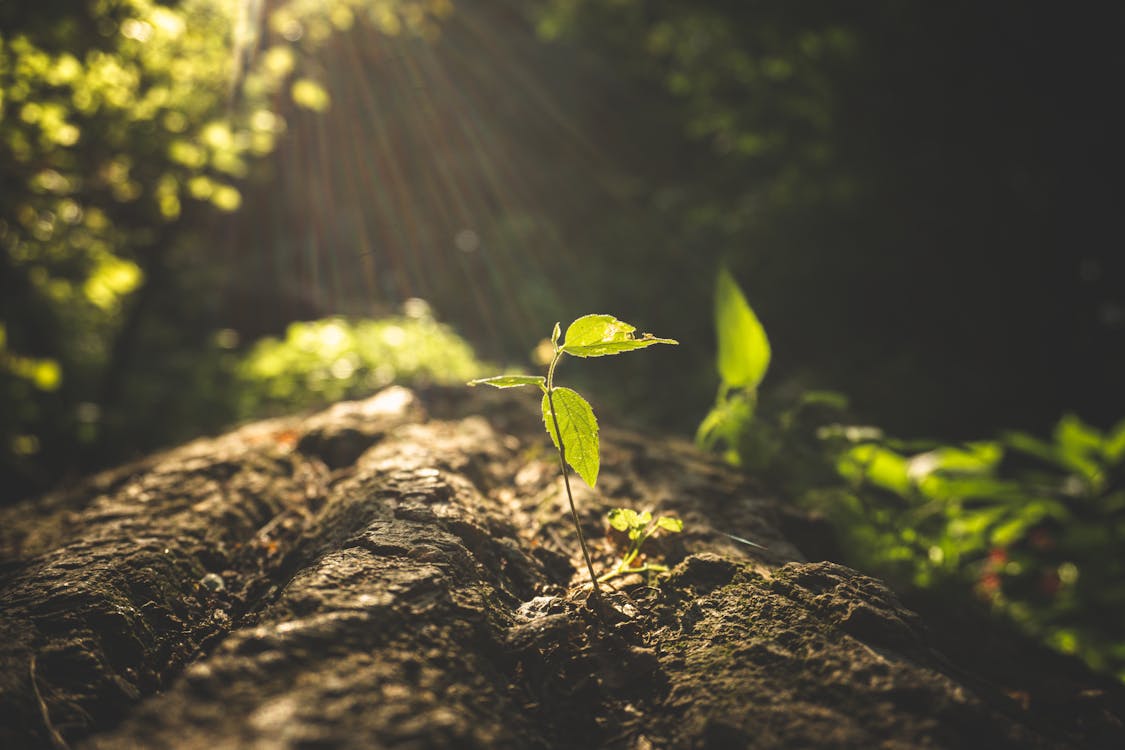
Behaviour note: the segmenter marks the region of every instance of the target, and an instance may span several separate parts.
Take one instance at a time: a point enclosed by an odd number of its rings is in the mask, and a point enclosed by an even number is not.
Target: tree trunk
[[[880,582],[835,563],[807,561],[798,548],[813,539],[810,519],[765,496],[750,479],[697,453],[688,443],[605,430],[599,490],[573,485],[597,567],[606,571],[615,559],[603,519],[609,507],[649,508],[680,516],[686,529],[652,548],[673,570],[650,581],[618,579],[607,590],[611,610],[603,623],[586,600],[589,589],[550,446],[531,398],[464,390],[391,388],[365,401],[343,403],[319,414],[257,423],[97,476],[80,487],[0,512],[0,747],[188,748],[295,747],[525,748],[782,747],[1125,747],[1121,690],[1066,663],[1048,699],[1028,686],[994,685],[938,653],[923,623]],[[740,543],[722,531],[768,546],[762,550]]]

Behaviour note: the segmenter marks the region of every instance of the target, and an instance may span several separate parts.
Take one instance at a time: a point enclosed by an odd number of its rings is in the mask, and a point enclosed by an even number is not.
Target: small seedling
[[[468,385],[484,384],[499,388],[538,386],[542,393],[542,412],[545,429],[558,451],[560,469],[577,534],[592,584],[596,605],[601,613],[602,607],[599,580],[595,574],[574,502],[566,466],[570,465],[592,489],[595,485],[600,465],[598,427],[592,408],[586,400],[573,389],[554,385],[555,369],[565,354],[583,358],[613,355],[644,348],[656,344],[678,344],[675,340],[654,337],[650,334],[635,335],[635,327],[606,314],[592,314],[578,318],[568,326],[563,343],[559,343],[561,327],[556,322],[551,337],[553,354],[546,376],[504,375],[470,381]]]
[[[717,443],[725,444],[724,458],[738,466],[742,462],[740,438],[753,418],[758,399],[758,388],[768,369],[771,357],[771,348],[764,329],[734,278],[725,267],[721,267],[716,280],[715,303],[715,320],[718,343],[717,364],[720,380],[716,403],[700,425],[696,437],[697,445],[705,450],[713,449]]]
[[[605,582],[619,576],[668,571],[666,566],[646,561],[640,565],[635,565],[647,540],[659,531],[678,533],[683,530],[683,523],[681,519],[665,516],[659,516],[654,519],[649,510],[638,513],[634,510],[618,508],[610,511],[607,518],[612,528],[627,535],[628,547],[618,563],[612,570],[598,578],[599,582]]]

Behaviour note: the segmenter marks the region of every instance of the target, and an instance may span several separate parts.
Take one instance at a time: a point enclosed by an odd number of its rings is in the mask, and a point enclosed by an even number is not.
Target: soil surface
[[[611,507],[649,509],[682,517],[686,530],[653,545],[649,557],[672,568],[666,575],[618,578],[606,587],[608,608],[597,614],[552,452],[532,397],[462,389],[411,391],[392,387],[365,401],[341,403],[321,413],[252,424],[95,477],[80,487],[0,511],[0,748],[475,748],[730,748],[1125,747],[1123,691],[1060,657],[1049,657],[1012,635],[991,661],[963,640],[978,638],[972,629],[932,631],[881,582],[836,563],[810,560],[824,529],[738,474],[679,441],[604,430],[598,491],[572,481],[596,569],[609,570],[618,555],[603,519]],[[727,534],[766,545],[759,550]]]

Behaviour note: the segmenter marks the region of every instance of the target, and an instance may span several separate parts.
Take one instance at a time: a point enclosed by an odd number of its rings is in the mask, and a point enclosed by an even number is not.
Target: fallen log
[[[810,519],[765,494],[751,479],[700,454],[684,441],[604,430],[602,472],[597,493],[575,486],[583,524],[601,570],[615,562],[603,518],[611,506],[656,509],[683,518],[686,531],[664,541],[659,551],[672,570],[651,580],[619,579],[608,593],[612,611],[601,621],[586,599],[589,588],[552,453],[535,410],[503,393],[390,388],[365,401],[341,403],[319,414],[258,422],[97,476],[80,486],[0,512],[0,747],[187,748],[286,747],[536,748],[773,747],[1125,747],[1121,689],[1080,670],[1068,672],[1067,710],[1045,711],[938,652],[924,623],[881,582],[833,562],[808,562]],[[729,535],[755,540],[766,549],[741,544]]]

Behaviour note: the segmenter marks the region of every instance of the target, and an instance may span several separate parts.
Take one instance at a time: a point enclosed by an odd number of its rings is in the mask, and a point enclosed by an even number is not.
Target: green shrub
[[[487,371],[466,342],[446,326],[434,320],[425,302],[411,299],[401,317],[351,320],[339,317],[290,324],[284,339],[268,338],[258,341],[236,366],[239,415],[244,418],[262,416],[366,395],[392,383],[412,385],[462,383]]]

